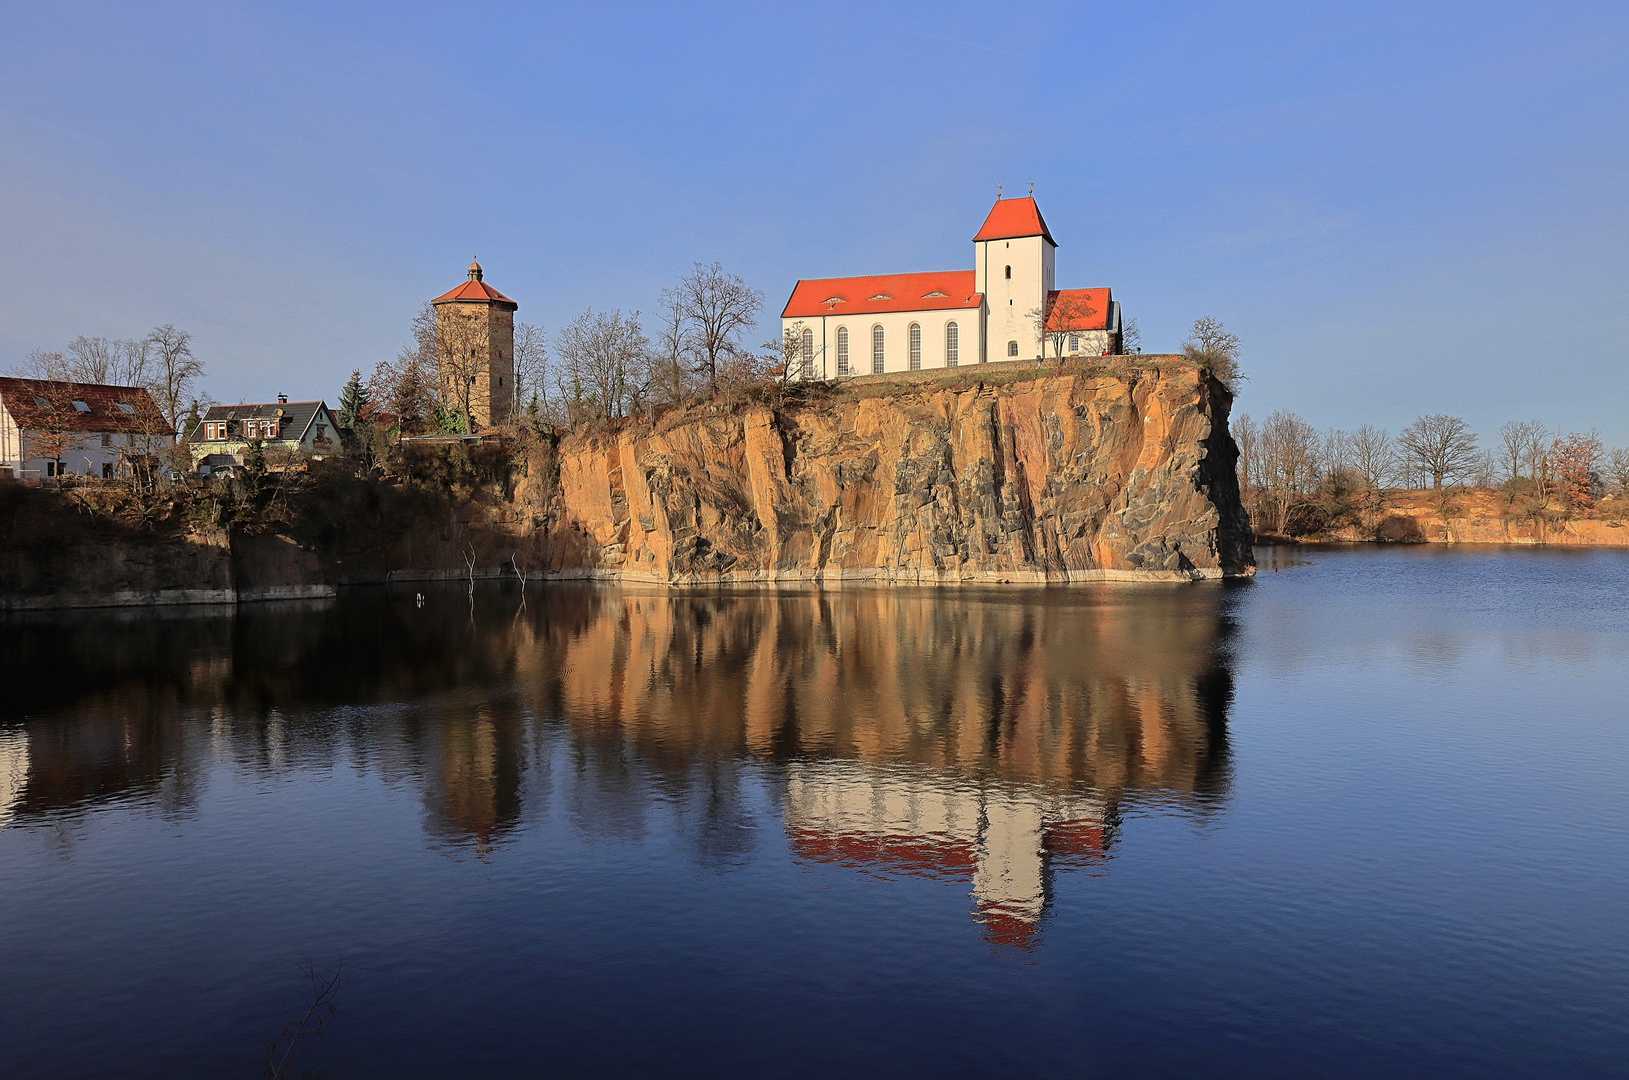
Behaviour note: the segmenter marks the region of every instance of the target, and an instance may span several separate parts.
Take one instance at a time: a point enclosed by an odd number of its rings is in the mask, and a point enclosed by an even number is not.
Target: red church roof
[[[1111,289],[1099,288],[1052,291],[1048,296],[1051,301],[1046,328],[1050,332],[1061,331],[1110,329]]]
[[[981,302],[981,295],[973,291],[974,271],[967,270],[841,278],[799,280],[782,313],[782,318],[808,318],[821,316],[977,308]]]
[[[1056,242],[1051,235],[1033,197],[997,200],[977,235],[973,238],[975,242],[991,240],[1036,236],[1042,236],[1056,248]]]

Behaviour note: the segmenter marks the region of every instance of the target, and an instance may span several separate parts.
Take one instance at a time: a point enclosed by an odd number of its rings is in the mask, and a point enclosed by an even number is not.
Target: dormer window
[[[88,403],[82,400],[75,399],[72,404],[76,410],[81,413],[88,413],[92,410]]]
[[[135,410],[129,403],[123,402],[117,402],[117,407],[122,411],[128,415],[135,415]]]
[[[824,302],[827,303],[833,303],[844,302],[842,297],[838,296],[828,297]]]
[[[870,297],[869,300],[873,301],[884,300],[889,300],[893,298],[889,295],[880,293]]]
[[[38,395],[34,395],[33,399],[37,407],[43,410],[49,410],[53,408],[51,404],[45,397]]]
[[[948,294],[944,293],[944,292],[936,290],[928,293],[923,294],[923,298],[940,298],[947,297]]]

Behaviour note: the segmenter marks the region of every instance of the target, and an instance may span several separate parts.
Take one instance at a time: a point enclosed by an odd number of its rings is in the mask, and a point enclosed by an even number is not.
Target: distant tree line
[[[1606,496],[1629,497],[1629,448],[1605,452],[1597,434],[1554,432],[1536,421],[1511,421],[1500,428],[1493,446],[1484,447],[1462,418],[1441,414],[1423,415],[1395,435],[1372,425],[1320,432],[1296,413],[1280,409],[1259,423],[1247,414],[1237,416],[1230,427],[1240,452],[1238,471],[1241,493],[1259,534],[1302,535],[1353,524],[1372,524],[1390,491],[1430,489],[1445,506],[1454,494],[1472,488],[1499,491],[1509,511],[1519,516],[1578,516],[1593,513]]]

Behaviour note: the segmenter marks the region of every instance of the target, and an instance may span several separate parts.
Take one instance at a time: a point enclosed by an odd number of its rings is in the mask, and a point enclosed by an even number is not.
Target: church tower
[[[477,431],[505,422],[512,415],[514,398],[514,339],[513,316],[519,305],[483,282],[483,272],[478,262],[471,262],[466,282],[432,301],[437,317],[437,350],[442,407],[468,415]]]
[[[1055,243],[1033,197],[998,199],[975,238],[975,291],[985,295],[988,307],[987,342],[989,360],[1033,359],[1042,356],[1042,335],[1035,325],[1033,312],[1044,307],[1055,288]]]

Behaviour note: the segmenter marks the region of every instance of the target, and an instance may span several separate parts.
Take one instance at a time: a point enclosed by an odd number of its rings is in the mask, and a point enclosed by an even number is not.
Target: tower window
[[[1007,355],[1010,357],[1017,357],[1019,354],[1018,343],[1015,339],[1008,342]]]
[[[806,329],[802,332],[799,370],[802,378],[811,378],[813,371],[812,361],[814,349],[814,341],[812,329]]]
[[[839,327],[836,332],[837,338],[837,363],[839,376],[846,376],[850,374],[849,359],[849,333],[846,327]]]
[[[959,362],[959,325],[953,321],[946,324],[946,340],[945,351],[947,367],[957,367]]]
[[[922,355],[922,332],[919,324],[911,323],[908,329],[908,361],[910,370],[920,370]]]
[[[1009,264],[1005,268],[1005,278],[1010,280],[1012,277],[1012,268]]]
[[[884,330],[880,324],[874,326],[872,334],[873,341],[872,372],[877,375],[884,372]]]

